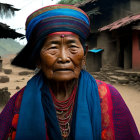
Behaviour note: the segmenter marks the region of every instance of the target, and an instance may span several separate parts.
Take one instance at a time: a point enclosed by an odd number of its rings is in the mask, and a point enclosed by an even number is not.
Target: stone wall
[[[0,90],[0,106],[4,106],[8,101],[10,98],[10,92],[8,91],[8,87],[6,87],[1,89]]]
[[[113,6],[112,17],[112,22],[113,22],[124,17],[128,16],[130,13],[130,2],[129,1],[125,2],[127,1],[120,3],[116,4],[118,5],[114,4]]]
[[[140,0],[130,0],[130,7],[131,13],[140,13]]]
[[[91,72],[91,73],[95,79],[97,79],[103,81],[108,82],[112,84],[116,84],[114,83],[119,84],[126,85],[135,86],[139,91],[140,89],[140,72],[138,72],[130,70],[124,70],[118,67],[106,66],[105,66],[99,71],[101,72]]]
[[[101,32],[98,37],[97,42],[97,48],[100,48],[104,50],[102,54],[102,66],[110,64],[110,65],[114,66],[118,66],[118,50],[117,52],[118,46],[115,44],[117,44],[116,40],[113,39],[111,33],[109,32]]]
[[[95,72],[100,71],[101,65],[101,52],[97,53],[89,52],[87,54],[86,61],[87,71],[91,72]]]

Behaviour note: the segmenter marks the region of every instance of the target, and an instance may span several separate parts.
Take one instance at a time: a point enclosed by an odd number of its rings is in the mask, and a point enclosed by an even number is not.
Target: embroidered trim
[[[114,127],[113,122],[113,118],[112,113],[113,107],[111,97],[111,95],[107,85],[105,85],[107,84],[98,80],[96,80],[98,87],[99,94],[101,102],[100,105],[101,103],[101,112],[102,124],[101,122],[102,126],[101,139],[104,140],[115,140]]]

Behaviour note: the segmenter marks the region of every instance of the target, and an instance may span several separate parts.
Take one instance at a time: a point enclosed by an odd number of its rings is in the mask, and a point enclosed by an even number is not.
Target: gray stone
[[[110,80],[111,84],[117,83],[117,81],[112,79]]]
[[[14,81],[17,82],[21,82],[18,80]]]
[[[107,72],[107,75],[113,75],[115,74],[111,72]]]
[[[120,84],[125,85],[129,84],[129,86],[134,86],[132,87],[136,86],[138,88],[139,85],[140,87],[140,72],[138,72],[131,70],[123,70],[120,68],[115,67],[111,66],[107,66],[109,65],[102,67],[100,70],[100,72],[90,72],[93,76],[94,77],[99,80],[100,80],[112,83],[116,83]]]
[[[140,87],[140,81],[139,81],[137,83]]]
[[[130,86],[131,85],[134,85],[135,82],[133,81],[129,81]]]
[[[20,75],[26,75],[35,74],[33,72],[27,71],[23,71],[18,73]]]
[[[7,74],[11,74],[12,73],[12,69],[3,69],[4,73]]]
[[[16,86],[16,89],[19,90],[21,88],[18,86]]]
[[[7,76],[0,76],[0,83],[4,83],[9,82],[9,77]]]
[[[2,106],[6,104],[10,98],[10,92],[8,92],[8,87],[6,87],[1,89],[0,90],[0,106]]]

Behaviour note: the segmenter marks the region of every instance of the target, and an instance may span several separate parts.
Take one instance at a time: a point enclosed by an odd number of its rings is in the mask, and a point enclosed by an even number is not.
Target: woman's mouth
[[[63,72],[68,71],[74,71],[71,69],[66,68],[60,69],[62,68],[58,69],[55,69],[54,72],[55,72],[59,71],[57,72],[62,71],[62,72],[65,71]]]

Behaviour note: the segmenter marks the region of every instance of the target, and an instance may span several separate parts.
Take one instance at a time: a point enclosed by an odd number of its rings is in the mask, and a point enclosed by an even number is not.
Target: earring
[[[41,69],[41,68],[40,64],[37,64],[35,69],[34,72],[36,75]]]
[[[41,69],[37,67],[36,67],[34,71],[35,74],[37,74]]]

